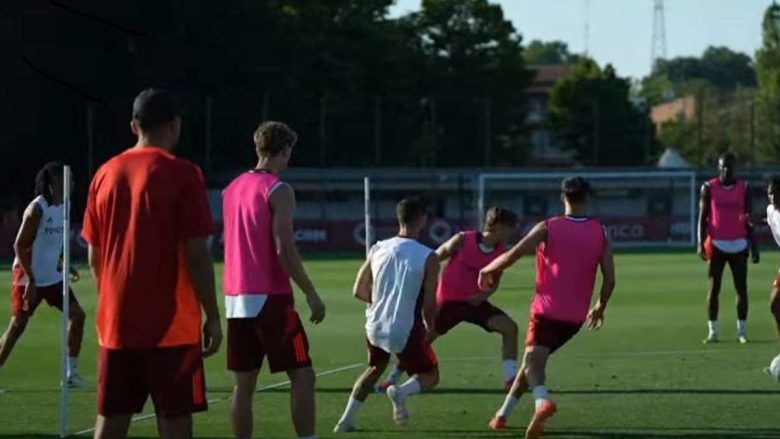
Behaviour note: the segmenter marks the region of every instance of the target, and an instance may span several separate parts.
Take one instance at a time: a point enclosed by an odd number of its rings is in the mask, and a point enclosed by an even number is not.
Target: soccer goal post
[[[593,193],[590,205],[590,214],[602,221],[611,239],[616,246],[635,247],[679,247],[696,246],[697,188],[696,173],[691,171],[638,171],[634,172],[592,172],[576,173],[546,172],[483,173],[478,176],[477,187],[477,222],[481,227],[484,223],[485,209],[492,205],[502,205],[520,213],[526,230],[541,219],[563,213],[560,197],[560,184],[563,178],[575,175],[583,176],[591,182]]]
[[[71,172],[69,166],[63,166],[63,229],[62,234],[63,238],[62,263],[62,289],[63,305],[61,317],[60,338],[61,349],[60,368],[60,418],[59,433],[61,438],[68,437],[68,373],[69,352],[68,341],[68,331],[70,308],[70,222],[71,200]]]

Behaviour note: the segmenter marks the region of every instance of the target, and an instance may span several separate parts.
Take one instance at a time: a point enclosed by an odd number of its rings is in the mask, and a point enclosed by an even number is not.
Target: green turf
[[[607,437],[780,437],[780,386],[761,372],[778,350],[766,302],[778,260],[777,253],[766,253],[763,264],[751,267],[751,343],[743,347],[735,343],[733,290],[726,281],[722,301],[722,344],[705,347],[700,343],[705,334],[704,293],[704,267],[694,254],[622,254],[617,257],[618,287],[603,330],[598,333],[584,331],[550,361],[547,380],[559,405],[559,414],[549,424],[549,437],[582,438]],[[486,429],[487,420],[504,399],[500,384],[499,338],[474,327],[462,326],[441,339],[435,347],[441,361],[441,384],[437,390],[410,400],[411,424],[404,430],[392,425],[389,401],[384,397],[371,396],[359,416],[361,431],[350,438],[517,438],[530,415],[531,399],[526,395],[509,423],[513,429],[499,434]],[[58,411],[58,314],[44,306],[39,310],[6,367],[0,371],[0,384],[9,390],[0,397],[0,437],[42,437],[56,431]],[[320,259],[306,263],[328,306],[328,317],[320,327],[307,326],[318,373],[365,361],[362,305],[351,298],[350,289],[358,261],[340,258],[335,260]],[[212,404],[209,413],[196,416],[196,437],[230,438],[228,403],[232,377],[225,370],[224,352],[207,362],[209,397],[221,400]],[[330,431],[339,416],[359,368],[323,377],[318,380],[318,430],[321,437],[334,437]],[[256,400],[256,438],[294,438],[290,423],[286,388],[258,393]],[[524,326],[533,283],[532,264],[527,259],[509,272],[495,300]],[[81,364],[83,376],[95,381],[94,288],[87,277],[75,288],[90,317]],[[94,391],[74,392],[70,403],[72,431],[90,428],[94,418]],[[156,428],[151,420],[134,423],[130,433],[135,437],[154,437]],[[286,380],[285,375],[262,375],[261,386]],[[9,272],[0,272],[0,285],[9,285]],[[8,300],[1,300],[0,314],[8,315]]]

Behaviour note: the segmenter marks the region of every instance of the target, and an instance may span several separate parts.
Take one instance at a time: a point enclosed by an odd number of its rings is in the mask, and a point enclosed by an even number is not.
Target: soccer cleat
[[[339,421],[336,425],[333,430],[334,433],[348,433],[357,431],[357,428],[353,425],[346,422]]]
[[[737,340],[739,344],[747,344],[748,342],[746,335],[739,335]]]
[[[391,402],[393,407],[393,419],[396,424],[400,426],[404,426],[408,423],[409,415],[405,403],[405,397],[399,391],[398,387],[392,384],[387,390],[387,395]]]
[[[80,376],[77,371],[69,376],[67,380],[67,384],[68,388],[73,389],[81,388],[86,387],[86,383]]]
[[[505,417],[501,416],[495,415],[491,420],[489,423],[489,427],[494,430],[502,430],[506,429],[507,425],[507,421]]]
[[[396,384],[390,381],[385,381],[381,383],[376,385],[374,389],[376,393],[381,394],[386,394],[389,387]]]
[[[710,333],[707,337],[703,342],[705,344],[707,344],[718,343],[719,341],[718,335],[714,333]]]
[[[552,401],[546,400],[536,410],[527,428],[525,438],[528,439],[536,439],[541,437],[544,430],[545,422],[555,414],[557,410],[556,404]]]

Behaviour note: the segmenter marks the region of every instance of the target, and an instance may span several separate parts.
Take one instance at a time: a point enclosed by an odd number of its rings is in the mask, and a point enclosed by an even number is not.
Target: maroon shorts
[[[438,360],[431,346],[426,340],[425,333],[425,329],[422,323],[418,323],[413,327],[403,351],[396,355],[399,361],[399,368],[410,375],[429,372],[438,369]],[[367,340],[369,359],[369,366],[376,366],[389,363],[391,354],[378,347],[374,346]]]
[[[464,301],[456,302],[445,302],[441,304],[437,317],[436,324],[436,332],[441,335],[445,334],[450,330],[462,322],[467,322],[479,326],[489,333],[494,331],[488,327],[488,321],[492,318],[498,316],[506,316],[505,312],[486,301],[474,305]]]
[[[526,347],[539,346],[549,348],[551,353],[554,352],[564,345],[579,332],[582,325],[573,323],[553,320],[540,316],[531,316],[528,323],[526,338]]]
[[[309,343],[301,320],[295,309],[292,296],[269,296],[258,317],[242,319],[228,319],[227,361],[229,370],[239,372],[253,371],[261,368],[264,357],[268,356],[268,362],[272,373],[311,367],[312,363],[309,353]]]
[[[99,372],[97,391],[97,404],[98,414],[105,416],[123,415],[141,412],[147,399],[151,395],[157,415],[161,417],[177,417],[207,410],[203,362],[200,345],[186,345],[188,346],[158,348],[145,350],[115,349],[100,348],[98,363]]]
[[[43,287],[37,287],[37,300],[31,303],[28,310],[24,310],[24,303],[23,298],[26,287],[22,285],[13,285],[11,289],[11,307],[12,315],[19,317],[26,316],[31,317],[42,301],[46,301],[48,305],[62,311],[63,307],[62,288],[62,282],[57,284]],[[70,306],[78,306],[78,301],[72,290],[70,290]]]

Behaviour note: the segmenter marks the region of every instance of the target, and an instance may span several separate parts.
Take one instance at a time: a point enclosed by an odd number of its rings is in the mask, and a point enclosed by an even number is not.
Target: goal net
[[[593,193],[590,203],[590,214],[602,221],[613,243],[617,246],[655,246],[666,247],[695,245],[697,202],[696,176],[694,172],[678,171],[649,171],[643,172],[555,173],[483,173],[478,176],[477,201],[478,223],[482,226],[485,209],[493,205],[503,205],[521,214],[525,232],[534,224],[546,217],[563,214],[563,209],[560,199],[560,184],[563,178],[575,175],[583,176],[591,182]]]

